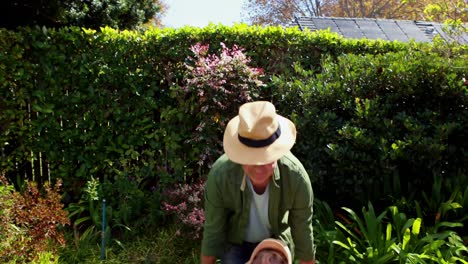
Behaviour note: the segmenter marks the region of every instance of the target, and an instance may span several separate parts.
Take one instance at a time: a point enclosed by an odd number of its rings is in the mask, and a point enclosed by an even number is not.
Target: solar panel
[[[388,38],[384,33],[375,20],[365,20],[360,19],[356,20],[356,22],[362,33],[366,38],[371,39],[375,39],[388,40]]]
[[[419,42],[430,42],[430,40],[422,30],[412,21],[396,21],[396,22],[400,27],[403,31],[409,38]]]
[[[388,38],[388,39],[392,41],[395,40],[399,41],[408,42],[409,40],[405,33],[404,33],[396,23],[395,21],[385,20],[377,20],[376,22]]]
[[[333,20],[331,19],[322,18],[322,19],[313,18],[314,24],[316,25],[317,29],[324,29],[331,28],[329,29],[333,32],[342,33],[340,31]]]
[[[434,27],[437,32],[442,38],[446,40],[450,40],[451,38],[443,29],[442,25],[440,24],[434,24]]]
[[[364,36],[361,31],[357,25],[354,21],[354,20],[347,19],[347,20],[336,19],[334,20],[340,31],[342,35],[346,38],[350,38],[359,39],[364,38]]]
[[[313,31],[317,29],[314,23],[311,18],[302,18],[298,19],[298,21],[299,25],[303,28],[308,28]]]
[[[461,35],[460,40],[461,44],[468,45],[468,34],[465,33]]]
[[[363,38],[388,40],[392,41],[394,40],[406,42],[410,39],[420,42],[431,42],[435,35],[440,35],[443,39],[456,41],[461,44],[468,44],[468,34],[464,33],[460,36],[454,38],[443,31],[440,23],[421,21],[398,20],[382,19],[360,18],[336,18],[314,17],[297,17],[295,23],[290,23],[290,26],[298,25],[303,29],[308,27],[311,31],[325,29],[329,28],[331,32],[336,32],[346,38],[354,38],[358,39]]]
[[[443,26],[440,24],[435,24],[433,25],[438,34],[440,34],[443,39],[448,40],[454,40],[454,38],[452,37],[443,30]],[[464,44],[464,45],[468,44],[468,34],[465,33],[460,36],[456,37],[456,39],[460,44]]]

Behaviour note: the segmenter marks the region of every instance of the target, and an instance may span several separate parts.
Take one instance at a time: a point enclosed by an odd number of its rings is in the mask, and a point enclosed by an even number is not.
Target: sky
[[[162,20],[163,25],[167,27],[179,28],[186,25],[198,27],[205,27],[211,22],[218,25],[220,23],[224,25],[231,26],[236,23],[241,23],[241,18],[240,16],[243,0],[166,0],[164,1],[168,6],[168,10]]]

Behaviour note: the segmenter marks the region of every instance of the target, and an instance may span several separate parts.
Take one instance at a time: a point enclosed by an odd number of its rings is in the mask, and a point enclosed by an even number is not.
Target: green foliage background
[[[0,27],[4,28],[13,29],[19,27],[40,25],[49,28],[56,28],[68,26],[74,26],[98,29],[103,26],[108,26],[121,29],[134,29],[151,20],[156,14],[161,12],[161,4],[159,1],[147,0],[127,0],[123,1],[101,0],[86,1],[76,0],[11,0],[0,2]]]
[[[447,183],[454,185],[467,182],[468,104],[466,47],[457,50],[451,58],[425,44],[356,40],[346,40],[336,35],[323,32],[313,33],[277,27],[251,27],[244,25],[229,27],[211,25],[205,28],[157,29],[145,32],[121,31],[105,28],[100,32],[72,27],[53,30],[24,28],[17,31],[0,30],[0,149],[2,158],[0,168],[15,183],[30,177],[39,182],[62,177],[67,201],[77,201],[87,181],[93,176],[106,184],[105,196],[114,198],[114,208],[126,205],[130,208],[125,217],[129,221],[146,209],[140,202],[145,197],[143,192],[175,182],[190,182],[205,175],[210,166],[199,162],[200,154],[205,146],[187,142],[192,138],[201,116],[189,114],[196,100],[180,93],[187,75],[185,64],[192,55],[190,47],[197,43],[210,43],[210,53],[220,52],[222,42],[228,47],[239,45],[251,59],[251,66],[263,69],[265,86],[256,88],[257,99],[270,100],[277,106],[278,112],[296,121],[299,137],[293,151],[304,163],[313,181],[316,196],[328,201],[363,205],[369,199],[387,199],[387,195],[408,192],[412,195],[431,187],[433,176],[443,176]],[[42,169],[44,173],[32,175],[23,172],[29,167]],[[230,118],[238,113],[233,112],[222,118]],[[209,147],[222,149],[222,145]]]

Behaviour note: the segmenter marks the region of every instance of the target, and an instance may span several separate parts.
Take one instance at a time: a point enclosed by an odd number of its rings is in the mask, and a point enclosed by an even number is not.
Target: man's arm
[[[296,183],[294,204],[289,216],[289,223],[291,228],[291,232],[295,247],[295,252],[300,264],[304,264],[315,263],[315,249],[313,235],[313,227],[312,223],[313,219],[313,192],[309,177],[306,171],[300,165],[301,169],[296,172],[298,181]]]
[[[223,181],[220,177],[225,173],[223,169],[223,162],[218,160],[213,166],[208,176],[205,187],[204,199],[204,211],[205,219],[203,227],[203,236],[201,248],[201,264],[214,264],[217,258],[223,254],[226,233],[225,228],[227,220],[226,212],[223,201],[223,192],[219,186],[218,181]]]
[[[214,256],[206,256],[202,254],[201,257],[201,264],[215,264],[216,260],[216,257]],[[307,264],[306,262],[305,264]],[[313,262],[312,264],[314,264]]]

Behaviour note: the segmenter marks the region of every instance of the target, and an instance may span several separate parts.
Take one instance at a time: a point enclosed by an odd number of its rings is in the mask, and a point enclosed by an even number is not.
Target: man
[[[201,264],[214,264],[219,257],[222,264],[243,264],[248,261],[256,246],[264,239],[275,238],[285,241],[301,264],[313,264],[315,256],[313,240],[312,219],[313,192],[309,178],[302,164],[290,151],[296,140],[296,127],[291,121],[277,114],[273,104],[261,100],[241,105],[238,116],[230,120],[225,130],[223,142],[225,153],[214,163],[207,180],[205,191],[205,221],[203,234]]]
[[[285,243],[281,240],[268,238],[259,243],[259,244],[255,249],[252,254],[249,261],[245,264],[292,264],[291,254],[289,249]]]

